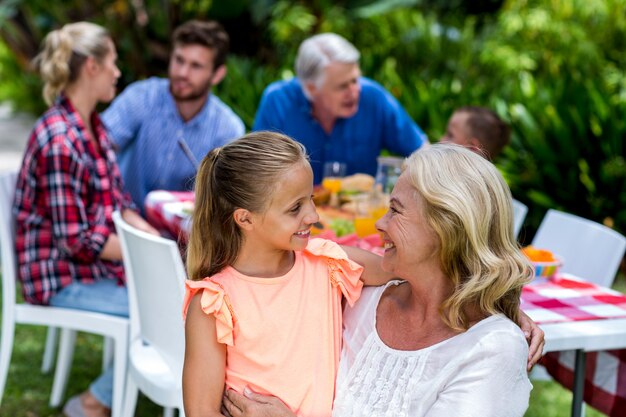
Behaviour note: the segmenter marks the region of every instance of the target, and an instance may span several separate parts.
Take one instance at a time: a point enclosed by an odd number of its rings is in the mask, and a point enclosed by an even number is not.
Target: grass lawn
[[[18,326],[11,364],[4,396],[0,410],[0,416],[13,417],[63,417],[62,409],[50,408],[48,404],[51,390],[53,377],[52,373],[45,375],[41,374],[40,368],[46,334],[45,328],[37,326]],[[73,364],[67,387],[66,398],[83,391],[99,374],[101,367],[102,349],[102,338],[94,335],[78,334]],[[153,417],[162,415],[162,408],[154,404],[146,398],[140,395],[138,402],[136,417]]]
[[[23,325],[17,325],[13,352],[4,395],[0,409],[0,417],[63,417],[62,408],[50,408],[48,404],[52,387],[53,373],[45,375],[40,371],[46,335],[46,327]],[[73,364],[66,390],[66,399],[85,390],[94,379],[100,374],[102,355],[102,337],[83,333],[78,333]],[[155,417],[163,415],[163,409],[140,394],[137,405],[136,412],[136,417]]]
[[[50,408],[48,404],[52,383],[52,375],[42,375],[40,369],[46,333],[45,327],[29,326],[17,326],[16,336],[9,374],[0,412],[0,416],[13,417],[63,417],[60,409]],[[99,375],[102,355],[102,338],[86,334],[78,335],[73,365],[66,392],[66,398],[81,392]],[[533,381],[534,388],[531,393],[530,406],[525,417],[568,417],[570,413],[572,394],[553,381]],[[154,417],[162,415],[162,409],[140,394],[135,417]],[[614,288],[622,292],[626,292],[626,278],[620,274],[615,283]],[[586,417],[601,417],[605,415],[587,407]]]
[[[532,380],[533,390],[531,391],[530,404],[529,408],[524,417],[569,417],[571,414],[571,409],[572,393],[557,383],[552,381],[536,381]],[[605,417],[606,415],[592,408],[587,406],[585,414],[586,417]]]

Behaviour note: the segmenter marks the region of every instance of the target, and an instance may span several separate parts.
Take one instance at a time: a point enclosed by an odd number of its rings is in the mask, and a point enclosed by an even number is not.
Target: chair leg
[[[1,332],[0,351],[0,404],[1,404],[6,384],[12,353],[14,338],[15,323],[12,316],[6,313],[4,314]]]
[[[125,417],[134,416],[135,414],[136,404],[138,396],[138,388],[131,376],[129,371],[127,372],[125,389],[124,398],[123,410],[122,415]]]
[[[127,378],[128,348],[129,348],[128,339],[128,329],[123,335],[116,335],[114,342],[114,358],[113,387],[112,410],[111,417],[128,417],[123,412],[123,408],[125,399],[124,396],[126,391],[125,386]],[[129,414],[130,417],[135,414]]]
[[[47,332],[45,347],[42,363],[41,371],[44,375],[50,372],[53,366],[56,352],[56,344],[57,340],[58,328],[49,326]]]
[[[175,409],[176,408],[166,407],[164,409],[163,417],[175,417],[174,413]]]
[[[61,333],[58,356],[57,361],[50,400],[50,407],[56,407],[60,406],[63,399],[72,362],[76,338],[76,331],[70,329],[65,328],[61,329]]]
[[[102,368],[103,372],[113,363],[114,349],[114,339],[108,337],[104,337],[103,344],[103,355]]]

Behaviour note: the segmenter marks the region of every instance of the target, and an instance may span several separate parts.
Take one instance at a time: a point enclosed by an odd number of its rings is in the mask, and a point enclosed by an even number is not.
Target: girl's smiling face
[[[270,198],[269,204],[264,213],[253,213],[255,228],[256,241],[267,249],[282,250],[303,250],[308,244],[311,226],[319,220],[312,197],[313,191],[313,173],[307,161],[295,165],[287,171],[283,175],[275,185],[273,194]]]

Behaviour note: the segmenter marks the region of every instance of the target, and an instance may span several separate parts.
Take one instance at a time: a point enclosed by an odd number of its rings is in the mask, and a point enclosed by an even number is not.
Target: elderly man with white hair
[[[304,145],[310,155],[316,184],[321,182],[324,163],[328,161],[341,161],[347,164],[347,174],[359,172],[375,175],[377,166],[377,157],[383,149],[406,156],[428,143],[427,137],[409,116],[396,99],[379,84],[361,75],[359,64],[360,53],[351,43],[337,34],[325,33],[308,38],[300,45],[295,65],[296,79],[275,82],[266,88],[257,112],[253,130],[271,130],[289,135]]]

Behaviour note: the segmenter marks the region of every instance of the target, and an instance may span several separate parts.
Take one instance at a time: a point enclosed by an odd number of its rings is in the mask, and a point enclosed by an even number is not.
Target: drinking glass
[[[358,236],[362,238],[370,235],[378,233],[375,225],[378,219],[384,216],[388,209],[384,199],[375,189],[374,191],[356,196],[354,200],[356,204],[356,208],[354,221],[355,231]]]
[[[339,205],[338,195],[337,194],[341,189],[341,178],[345,176],[347,167],[345,163],[337,161],[329,161],[324,164],[322,186],[331,193],[330,201],[330,205],[335,207]]]
[[[401,173],[401,169],[404,159],[402,158],[390,156],[381,156],[377,158],[378,167],[376,177],[376,183],[378,188],[385,194],[390,194],[397,180]]]

